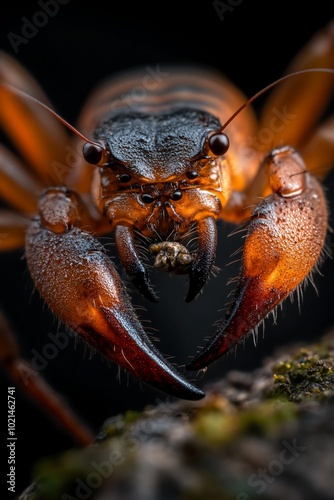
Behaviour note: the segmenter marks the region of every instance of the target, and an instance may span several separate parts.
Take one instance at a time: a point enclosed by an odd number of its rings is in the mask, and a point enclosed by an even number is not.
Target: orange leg
[[[333,74],[322,72],[314,72],[292,77],[275,87],[266,102],[260,118],[257,131],[245,137],[236,150],[237,156],[229,151],[226,156],[231,165],[240,164],[246,166],[234,172],[241,178],[233,178],[232,194],[229,201],[222,214],[222,218],[233,223],[238,223],[249,218],[252,210],[261,197],[268,195],[267,180],[261,169],[251,177],[244,176],[248,166],[244,162],[244,158],[248,156],[252,160],[258,160],[258,166],[269,150],[288,144],[298,149],[305,161],[307,169],[320,179],[324,178],[333,165],[334,157],[333,118],[329,118],[325,123],[316,128],[319,120],[332,96],[334,87],[334,79]],[[330,23],[326,28],[318,32],[295,58],[284,74],[311,68],[334,68],[334,23]],[[248,181],[241,193],[239,185],[246,177]],[[228,136],[230,128],[235,126],[234,122],[225,130]]]
[[[0,310],[0,361],[13,381],[28,395],[44,409],[57,424],[61,424],[79,444],[86,445],[91,444],[94,440],[94,435],[72,412],[66,405],[66,404],[53,390],[47,383],[32,367],[27,361],[23,360],[20,356],[18,347],[11,329],[3,313]]]
[[[33,174],[26,169],[25,165],[20,162],[19,159],[3,146],[0,144],[0,197],[20,213],[28,215],[32,215],[36,213],[38,196],[44,186]]]
[[[22,216],[13,212],[6,210],[0,210],[0,251],[9,251],[14,249],[21,248],[24,246],[26,230],[29,224],[29,220]]]
[[[42,189],[52,182],[60,183],[53,166],[60,162],[64,163],[65,149],[69,143],[69,139],[64,129],[55,118],[36,104],[25,98],[16,94],[7,88],[7,84],[12,85],[47,103],[47,98],[33,78],[12,58],[5,53],[0,52],[0,124],[16,147],[22,157],[23,161],[17,158],[3,146],[0,146],[0,196],[14,211],[0,210],[0,250],[10,250],[24,246],[25,233],[29,220],[23,216],[30,217],[36,212],[38,197]]]
[[[309,140],[301,148],[301,152],[307,166],[308,170],[314,174],[320,180],[324,179],[329,172],[333,168],[334,162],[334,116],[332,116],[320,125],[318,129],[311,135]]]
[[[38,85],[28,73],[13,59],[5,53],[0,53],[0,123],[2,127],[14,143],[31,169],[48,185],[58,183],[55,175],[53,166],[54,162],[64,163],[66,147],[69,143],[69,139],[62,125],[49,113],[33,102],[14,93],[4,85],[9,84],[48,104],[48,100]]]
[[[260,123],[259,134],[263,140],[261,145],[267,147],[267,151],[272,148],[286,144],[289,144],[299,149],[305,142],[307,135],[311,133],[317,122],[322,115],[333,94],[333,75],[324,73],[309,73],[293,77],[274,89],[266,103]],[[316,33],[302,50],[295,58],[286,70],[286,74],[304,69],[321,67],[326,68],[334,68],[334,25],[332,21],[328,26]],[[265,141],[273,131],[271,144]],[[276,117],[281,117],[280,122]],[[321,149],[317,153],[321,155]]]

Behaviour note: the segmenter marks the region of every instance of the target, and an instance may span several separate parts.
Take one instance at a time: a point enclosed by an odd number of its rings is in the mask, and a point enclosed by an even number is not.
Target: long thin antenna
[[[6,89],[19,96],[21,96],[32,101],[32,102],[36,103],[50,113],[64,125],[70,130],[83,140],[88,143],[101,147],[101,144],[98,143],[89,139],[80,132],[51,108],[41,101],[25,92],[9,84],[4,82],[0,82],[0,86]]]
[[[216,133],[221,133],[242,110],[263,94],[275,86],[284,81],[292,77],[300,75],[307,73],[324,72],[334,75],[334,69],[326,68],[311,68],[308,69],[297,71],[284,76],[278,79],[265,87],[250,98],[235,111],[230,117]]]

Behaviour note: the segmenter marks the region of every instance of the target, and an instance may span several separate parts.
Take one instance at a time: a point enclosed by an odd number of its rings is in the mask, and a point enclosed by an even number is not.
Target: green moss
[[[78,492],[91,490],[93,492],[98,489],[101,481],[109,477],[117,471],[119,473],[124,463],[130,464],[131,449],[128,435],[125,431],[121,436],[114,437],[99,443],[94,444],[82,450],[72,449],[62,454],[56,458],[44,459],[36,464],[33,475],[37,478],[35,487],[28,497],[20,497],[20,499],[29,498],[29,500],[57,500],[62,499],[67,500],[77,498]]]
[[[296,414],[296,407],[292,403],[280,401],[273,401],[267,400],[245,409],[242,412],[238,411],[222,412],[220,407],[206,406],[199,410],[194,420],[193,425],[196,432],[199,437],[210,444],[219,446],[233,442],[237,438],[247,434],[263,436],[275,431],[285,422],[295,418]]]
[[[101,430],[97,438],[98,441],[104,440],[108,438],[112,438],[113,437],[122,435],[127,426],[131,425],[134,422],[139,419],[143,415],[139,412],[134,411],[130,410],[123,415],[117,415],[105,421]]]
[[[275,365],[273,370],[274,388],[269,394],[270,397],[281,398],[285,398],[289,400],[298,402],[307,399],[321,399],[329,397],[333,394],[334,384],[334,356],[332,346],[325,343],[301,349],[288,359]]]
[[[331,404],[326,404],[334,393],[334,335],[330,341],[300,349],[285,355],[284,360],[276,361],[272,373],[268,370],[268,366],[254,374],[254,382],[246,386],[248,392],[243,399],[233,397],[241,389],[226,379],[207,392],[207,396],[200,402],[192,403],[181,401],[148,409],[140,413],[130,411],[112,418],[105,422],[95,444],[82,450],[72,449],[55,458],[44,459],[36,465],[34,473],[35,483],[18,498],[22,500],[71,500],[77,498],[87,498],[99,500],[105,498],[103,488],[108,488],[109,498],[112,492],[122,492],[125,485],[136,495],[138,486],[150,481],[158,493],[164,491],[164,498],[179,498],[183,500],[201,500],[207,498],[218,498],[224,500],[232,500],[252,493],[248,479],[258,472],[254,464],[265,470],[271,462],[267,457],[261,462],[263,442],[266,450],[270,446],[270,457],[276,460],[284,442],[304,450],[304,436],[322,429],[327,437],[328,432],[323,425],[312,427],[313,419],[305,418],[305,412],[310,405],[305,405],[302,412],[300,402],[312,398],[317,400],[317,408],[325,401],[330,421],[332,422]],[[101,481],[103,487],[100,493],[96,481]],[[247,453],[242,452],[244,443],[247,443]]]

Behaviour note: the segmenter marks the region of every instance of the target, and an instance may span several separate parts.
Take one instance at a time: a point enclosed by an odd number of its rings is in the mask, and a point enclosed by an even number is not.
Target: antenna
[[[277,85],[282,82],[292,77],[308,73],[312,73],[319,72],[328,73],[334,75],[334,69],[326,68],[309,68],[311,69],[306,69],[294,72],[284,76],[278,79],[265,87],[250,98],[235,111],[231,116],[215,134],[221,133],[242,110],[249,105],[259,97],[263,94]]]
[[[70,130],[87,143],[91,144],[91,145],[100,147],[101,149],[101,144],[95,141],[89,139],[80,132],[73,126],[47,105],[36,98],[10,84],[4,82],[0,82],[0,86],[19,96],[21,96],[35,103],[36,103],[50,113],[64,125]]]

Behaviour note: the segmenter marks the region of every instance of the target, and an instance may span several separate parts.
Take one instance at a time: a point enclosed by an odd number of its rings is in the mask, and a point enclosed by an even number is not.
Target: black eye
[[[186,173],[186,177],[190,180],[192,180],[198,177],[198,175],[199,175],[197,171],[187,171]]]
[[[225,154],[229,148],[229,140],[227,135],[223,133],[218,133],[211,135],[208,140],[209,154],[211,154],[216,157],[221,156]]]
[[[154,199],[151,195],[147,193],[143,193],[141,196],[142,201],[146,204],[149,204],[153,202],[154,200]]]
[[[177,190],[175,191],[171,194],[170,199],[174,200],[172,201],[177,201],[181,199],[182,198],[182,194],[181,190]]]
[[[105,151],[103,147],[96,143],[92,143],[86,142],[83,147],[83,154],[84,158],[87,162],[91,164],[96,165],[100,162],[103,156],[103,152]]]
[[[131,175],[127,173],[123,173],[118,176],[118,180],[122,183],[128,183],[131,179]]]

